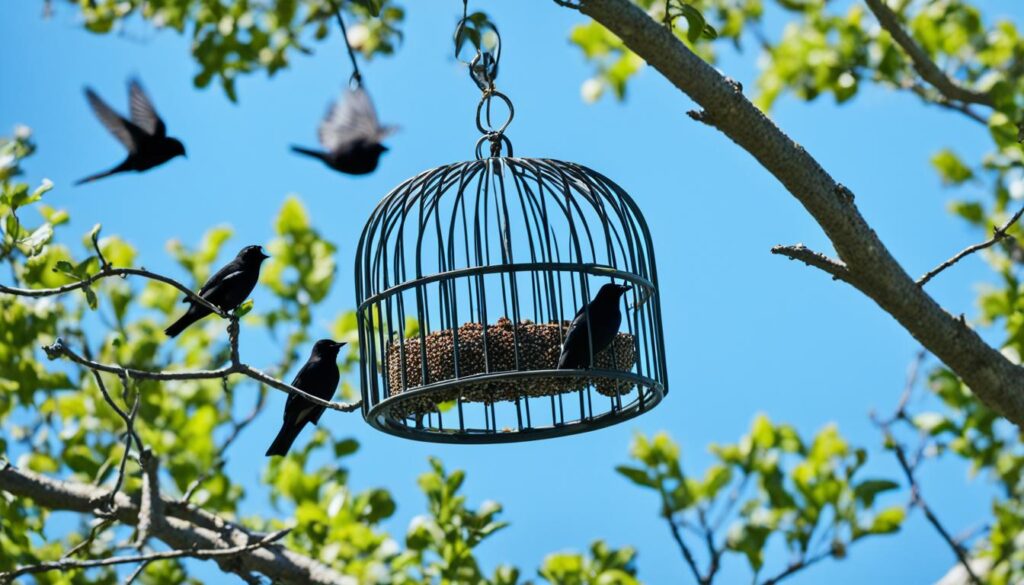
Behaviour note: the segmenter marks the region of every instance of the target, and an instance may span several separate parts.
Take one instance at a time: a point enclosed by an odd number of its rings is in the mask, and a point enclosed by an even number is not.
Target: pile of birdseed
[[[556,369],[561,349],[561,342],[571,322],[536,324],[526,319],[514,327],[510,319],[503,317],[486,329],[486,352],[484,328],[480,323],[467,323],[457,328],[433,332],[425,336],[427,382],[431,384],[455,378],[454,340],[458,342],[459,377],[464,377],[491,372],[547,370]],[[593,383],[598,392],[607,396],[629,393],[633,386],[630,382],[602,377],[580,376],[482,382],[436,392],[402,403],[403,415],[434,412],[439,404],[456,400],[461,391],[463,401],[488,403],[525,397],[538,397],[578,391]],[[423,385],[422,349],[420,336],[408,339],[391,341],[386,352],[387,376],[391,397]],[[633,335],[620,332],[609,347],[595,356],[595,369],[630,371],[635,361],[636,354]],[[403,378],[400,366],[404,358],[405,365]],[[516,341],[519,348],[517,365]]]

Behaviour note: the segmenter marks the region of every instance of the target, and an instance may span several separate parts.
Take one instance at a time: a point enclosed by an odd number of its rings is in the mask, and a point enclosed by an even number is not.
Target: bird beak
[[[268,259],[270,258],[270,254],[269,256],[261,247],[260,251],[261,257],[264,259]]]
[[[632,285],[620,285],[621,289],[621,293],[623,294],[634,288]]]
[[[345,346],[346,344],[346,342],[335,342],[334,345],[335,348],[339,349]]]

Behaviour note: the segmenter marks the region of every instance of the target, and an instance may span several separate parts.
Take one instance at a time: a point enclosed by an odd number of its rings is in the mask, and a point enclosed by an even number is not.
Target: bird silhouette
[[[111,134],[121,142],[128,151],[128,156],[117,166],[84,178],[75,183],[79,185],[115,174],[130,171],[144,171],[162,164],[179,155],[186,156],[184,145],[178,140],[167,136],[165,123],[158,115],[153,105],[137,79],[131,79],[129,85],[130,120],[119,115],[90,88],[85,88],[85,94],[94,113]]]
[[[268,257],[259,246],[251,245],[242,249],[237,256],[207,280],[197,295],[224,311],[232,311],[247,299],[257,284],[261,264]],[[182,317],[165,329],[165,334],[173,338],[189,326],[212,313],[210,309],[187,297],[182,301],[191,305]]]
[[[312,349],[310,357],[297,374],[291,385],[324,400],[330,400],[336,391],[339,381],[339,373],[336,361],[340,349],[346,343],[323,339],[316,342]],[[290,394],[287,400],[281,429],[273,442],[266,452],[266,456],[286,455],[298,435],[307,423],[317,424],[326,407],[315,404],[295,394]]]
[[[592,366],[591,356],[595,356],[608,347],[616,337],[621,321],[619,303],[623,294],[632,288],[631,286],[610,283],[602,286],[590,303],[581,308],[568,328],[556,369],[571,369],[588,368]]]
[[[381,154],[389,149],[380,143],[398,128],[391,126],[380,126],[376,112],[368,94],[361,86],[346,91],[342,99],[332,105],[318,128],[319,142],[325,150],[321,151],[298,146],[291,146],[293,151],[322,161],[329,167],[340,172],[355,175],[369,174],[377,168]]]

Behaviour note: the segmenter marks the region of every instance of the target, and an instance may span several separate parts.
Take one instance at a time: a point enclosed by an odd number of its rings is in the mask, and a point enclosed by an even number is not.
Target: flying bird
[[[377,168],[381,154],[389,149],[380,142],[396,130],[396,126],[380,126],[376,112],[368,94],[361,86],[346,91],[342,100],[331,105],[318,130],[319,142],[325,150],[321,151],[298,146],[292,146],[293,151],[322,161],[329,167],[340,172],[355,175],[369,174]]]
[[[179,140],[167,136],[165,124],[156,111],[152,103],[137,79],[131,79],[129,85],[130,119],[126,119],[117,113],[108,105],[90,88],[85,88],[85,94],[94,113],[111,134],[121,142],[128,151],[128,156],[117,166],[82,179],[75,183],[79,185],[112,175],[128,171],[144,171],[162,164],[179,155],[186,156],[184,145]]]
[[[574,369],[592,367],[590,356],[595,356],[608,347],[613,341],[618,331],[621,321],[619,305],[622,295],[633,287],[610,283],[602,286],[591,302],[579,310],[567,331],[556,369]]]
[[[197,295],[224,311],[232,311],[244,302],[254,289],[257,283],[262,262],[269,257],[262,250],[260,246],[250,245],[242,249],[237,256],[207,280]],[[173,338],[189,326],[212,313],[210,309],[196,302],[188,296],[182,301],[191,305],[183,316],[165,329],[165,334]]]
[[[323,400],[331,400],[339,384],[339,372],[336,362],[339,351],[346,343],[323,339],[316,342],[309,358],[293,380],[291,385]],[[286,403],[282,427],[272,444],[266,452],[266,456],[286,455],[297,436],[307,423],[317,424],[326,407],[315,404],[295,394],[290,394]]]

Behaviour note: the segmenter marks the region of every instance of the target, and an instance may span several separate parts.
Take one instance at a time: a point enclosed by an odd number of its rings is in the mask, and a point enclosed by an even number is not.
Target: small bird
[[[93,111],[109,132],[123,144],[128,151],[128,155],[125,160],[114,168],[83,178],[74,184],[79,185],[115,174],[128,171],[144,171],[162,164],[179,155],[187,157],[184,146],[179,140],[167,136],[165,123],[158,115],[153,105],[137,79],[129,80],[130,120],[121,116],[110,107],[90,88],[85,88],[85,94]]]
[[[592,301],[579,310],[567,331],[556,369],[576,369],[592,367],[590,359],[592,343],[592,355],[596,356],[613,342],[621,322],[619,303],[623,294],[633,288],[630,286],[610,283],[602,286]],[[593,323],[592,329],[589,323]]]
[[[323,400],[331,400],[337,388],[340,377],[336,361],[339,351],[346,343],[322,338],[314,344],[309,358],[293,380],[291,385]],[[326,407],[315,404],[295,394],[290,394],[286,403],[282,427],[272,444],[266,452],[266,456],[286,455],[297,436],[307,423],[317,424]]]
[[[381,154],[389,149],[380,143],[396,130],[396,126],[380,126],[376,112],[368,94],[361,86],[345,91],[344,99],[331,105],[318,130],[319,141],[326,151],[320,151],[298,146],[291,146],[294,152],[319,159],[332,169],[352,175],[364,175],[373,172],[377,167]]]
[[[260,246],[252,245],[243,248],[237,256],[207,280],[198,293],[199,296],[223,311],[230,311],[242,304],[254,289],[257,283],[262,262],[269,257],[262,250]],[[193,301],[189,296],[182,301],[191,305],[186,313],[171,325],[165,329],[165,334],[173,338],[189,326],[212,313],[210,309]]]

